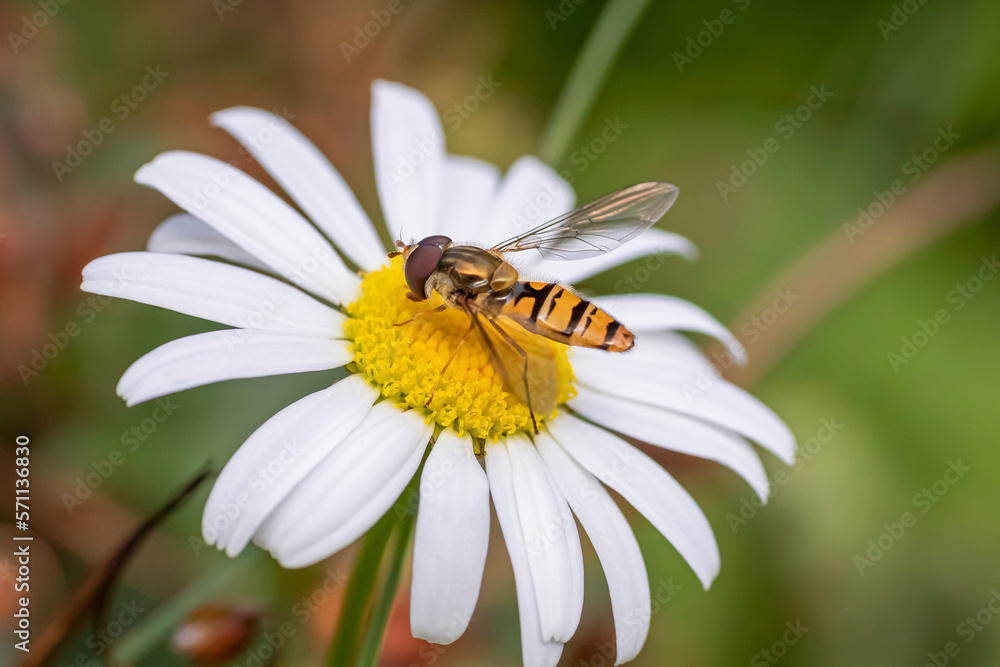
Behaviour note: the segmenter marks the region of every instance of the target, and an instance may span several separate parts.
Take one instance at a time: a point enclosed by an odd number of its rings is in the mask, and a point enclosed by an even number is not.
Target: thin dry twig
[[[206,468],[143,523],[117,548],[101,563],[94,567],[85,579],[76,587],[63,609],[50,623],[21,667],[41,667],[53,659],[61,647],[71,636],[73,632],[91,612],[99,620],[108,595],[118,576],[145,538],[210,476],[211,471]]]

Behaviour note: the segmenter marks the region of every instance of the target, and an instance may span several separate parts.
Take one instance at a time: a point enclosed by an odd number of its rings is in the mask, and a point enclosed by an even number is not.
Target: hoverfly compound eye
[[[449,237],[442,235],[434,235],[425,238],[418,243],[419,246],[430,245],[434,245],[439,246],[443,251],[452,241]]]
[[[422,299],[426,298],[425,292],[427,280],[436,269],[439,261],[446,247],[452,242],[448,237],[440,235],[428,237],[417,243],[408,256],[404,268],[404,275],[408,286],[413,294]]]

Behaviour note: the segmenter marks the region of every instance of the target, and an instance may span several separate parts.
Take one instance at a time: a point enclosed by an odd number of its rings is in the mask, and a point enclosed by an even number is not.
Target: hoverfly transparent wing
[[[490,250],[503,253],[537,249],[545,259],[574,260],[594,257],[614,249],[637,236],[650,227],[668,210],[677,197],[678,189],[672,184],[660,182],[648,182],[631,186],[601,198],[495,246]]]
[[[521,403],[528,406],[534,414],[549,418],[558,405],[558,377],[554,351],[551,344],[547,339],[527,331],[505,316],[493,317],[483,314],[486,324],[479,323],[479,331],[490,354],[492,364],[502,379],[505,389],[516,396]]]

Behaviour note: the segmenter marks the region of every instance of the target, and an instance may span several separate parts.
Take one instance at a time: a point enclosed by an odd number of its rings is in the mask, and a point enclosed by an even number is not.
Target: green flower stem
[[[113,652],[116,663],[127,665],[139,664],[148,653],[163,642],[193,609],[215,596],[232,581],[246,574],[261,558],[261,551],[252,549],[237,559],[224,561],[209,571],[151,614],[139,625],[116,642]]]
[[[345,595],[336,632],[328,656],[327,665],[339,667],[345,665],[377,665],[384,632],[400,578],[402,566],[414,525],[416,513],[408,504],[415,494],[422,466],[390,511],[378,521],[366,535],[357,555]],[[390,541],[396,535],[388,571],[380,595],[375,599],[380,570]]]
[[[384,553],[396,521],[391,512],[381,518],[366,535],[360,549],[357,554],[340,613],[337,629],[328,656],[328,664],[332,666],[347,665],[354,665],[359,649],[359,640],[362,626],[370,606]]]
[[[649,4],[649,0],[609,0],[590,33],[570,72],[545,131],[539,149],[539,158],[551,165],[558,165],[565,155],[570,143],[579,132],[582,125],[592,108],[597,95],[624,44]]]
[[[373,613],[358,662],[359,667],[375,667],[378,661],[385,629],[387,624],[398,587],[403,564],[415,523],[415,513],[407,513],[396,527],[396,540],[383,590]]]

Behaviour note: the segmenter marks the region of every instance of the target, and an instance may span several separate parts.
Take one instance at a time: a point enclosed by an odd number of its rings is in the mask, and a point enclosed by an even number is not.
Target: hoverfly
[[[503,258],[505,254],[537,249],[545,259],[572,260],[594,257],[614,249],[651,227],[672,205],[679,190],[672,184],[650,181],[617,191],[488,249],[470,245],[455,245],[448,236],[433,235],[411,244],[395,243],[402,251],[390,253],[390,258],[402,254],[409,299],[416,301],[426,300],[436,291],[445,303],[437,308],[417,313],[423,315],[454,307],[470,318],[470,325],[439,374],[434,388],[469,335],[477,330],[506,386],[529,408],[534,429],[538,433],[535,411],[547,415],[556,407],[555,382],[556,365],[549,345],[533,343],[530,336],[516,338],[518,328],[562,344],[620,352],[633,348],[634,336],[622,323],[569,288],[551,282],[519,281],[518,271]]]

